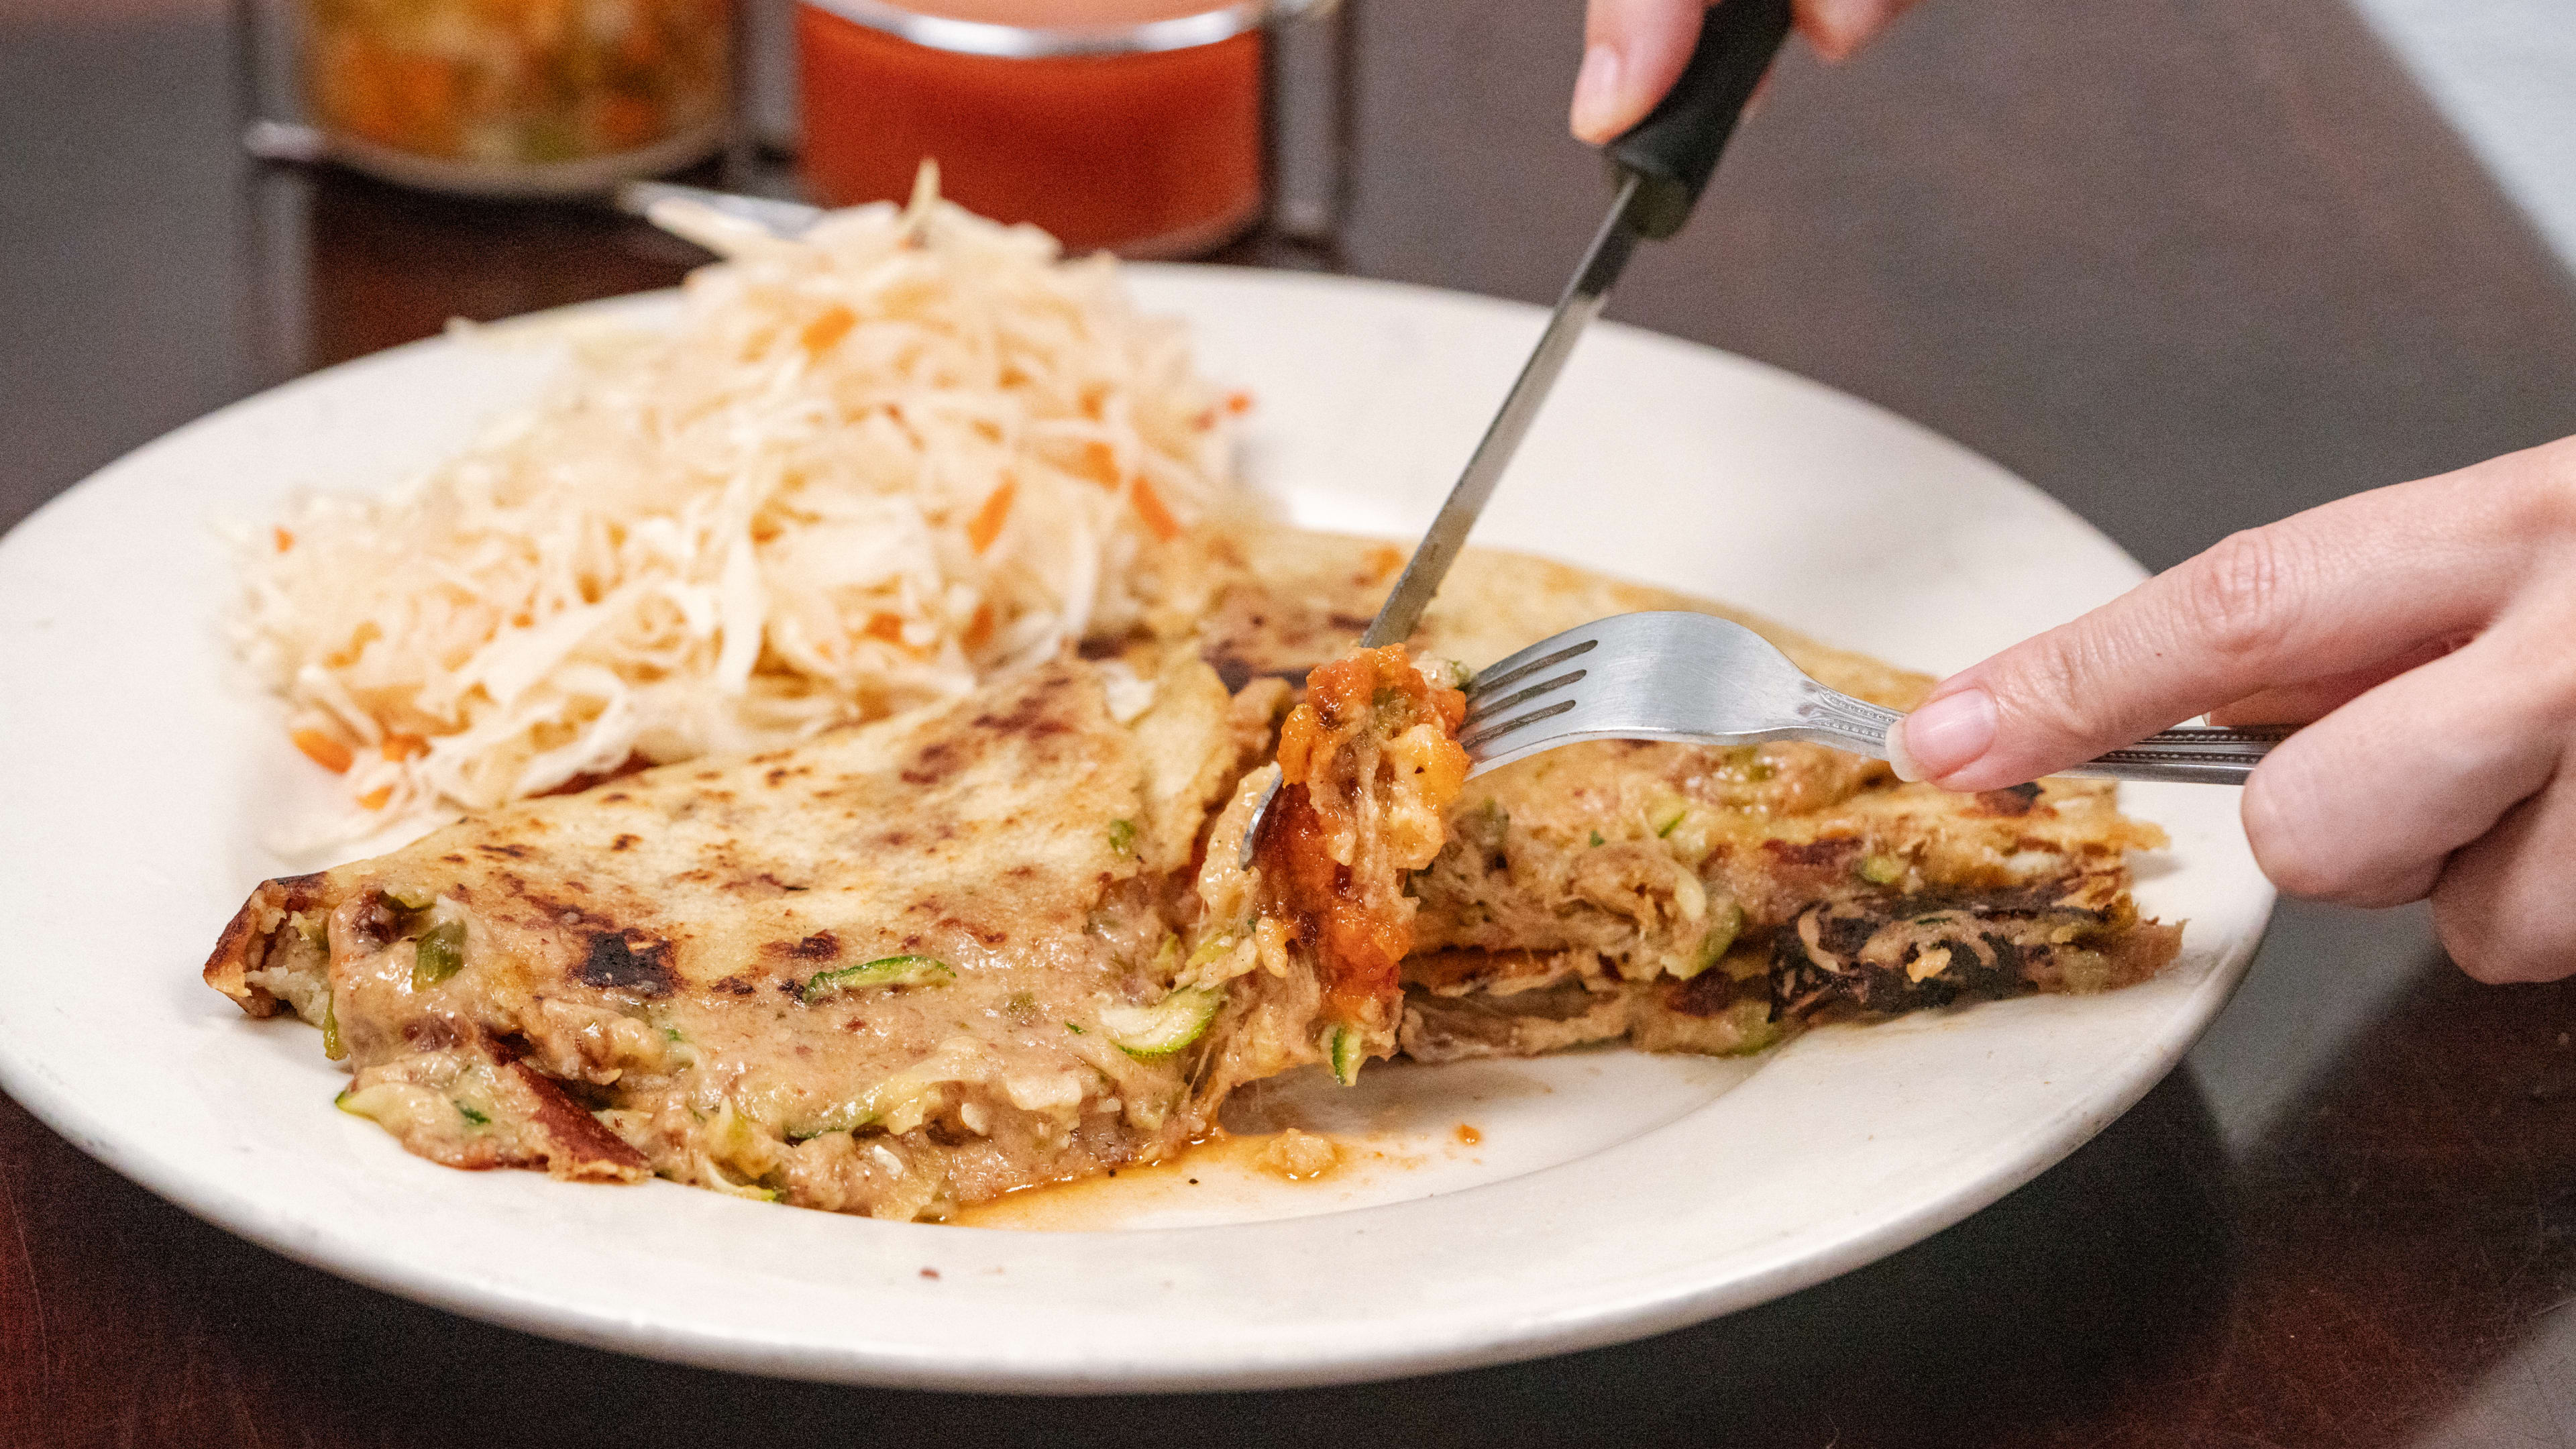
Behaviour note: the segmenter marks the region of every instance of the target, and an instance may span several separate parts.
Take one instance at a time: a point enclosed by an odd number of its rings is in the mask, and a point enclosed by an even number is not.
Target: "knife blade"
[[[1615,180],[1613,202],[1562,294],[1537,344],[1394,588],[1360,640],[1360,647],[1379,647],[1409,639],[1588,324],[1598,315],[1641,240],[1667,238],[1682,228],[1754,91],[1791,28],[1791,0],[1726,0],[1708,11],[1684,74],[1653,112],[1606,148]]]
[[[1361,648],[1383,647],[1410,638],[1589,323],[1598,315],[1640,241],[1668,238],[1684,226],[1748,103],[1790,30],[1792,0],[1723,0],[1708,11],[1682,77],[1647,117],[1606,147],[1615,182],[1613,201],[1520,373],[1386,600],[1358,642]],[[1248,822],[1241,846],[1241,862],[1248,867],[1279,782],[1274,776]]]
[[[1374,649],[1410,638],[1588,324],[1597,316],[1640,239],[1626,217],[1642,182],[1627,174],[1618,181],[1616,197],[1526,363],[1382,607],[1360,638],[1359,647]]]

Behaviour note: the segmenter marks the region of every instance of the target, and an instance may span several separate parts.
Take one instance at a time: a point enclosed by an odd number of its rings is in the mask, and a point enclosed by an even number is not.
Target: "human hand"
[[[1571,128],[1577,137],[1591,144],[1606,143],[1641,120],[1679,78],[1694,47],[1709,0],[1589,0],[1585,56],[1578,75],[1571,114]],[[1847,56],[1916,0],[1794,0],[1795,27],[1830,61]]]
[[[2258,863],[2285,893],[2380,907],[2431,896],[2437,929],[2455,961],[2482,981],[2553,980],[2576,972],[2576,674],[2576,437],[2444,475],[2359,494],[2232,537],[2105,606],[1943,681],[1896,732],[1900,773],[1961,792],[1994,789],[2062,769],[2204,711],[2219,724],[2311,723],[2275,748],[2245,785],[2241,814]]]

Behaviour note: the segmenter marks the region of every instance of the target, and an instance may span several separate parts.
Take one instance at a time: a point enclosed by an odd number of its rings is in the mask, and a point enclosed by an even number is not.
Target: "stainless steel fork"
[[[1471,775],[1562,745],[1596,739],[1661,740],[1726,745],[1800,739],[1885,760],[1889,731],[1902,714],[1843,694],[1816,682],[1755,632],[1721,618],[1686,611],[1616,615],[1557,635],[1500,661],[1470,680],[1460,740],[1472,760]],[[2187,727],[2165,731],[2059,774],[2126,780],[2240,784],[2287,730]]]

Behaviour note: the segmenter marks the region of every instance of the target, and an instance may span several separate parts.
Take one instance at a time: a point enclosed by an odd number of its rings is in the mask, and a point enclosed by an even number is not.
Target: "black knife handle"
[[[1693,53],[1676,85],[1643,121],[1610,143],[1605,150],[1619,171],[1639,178],[1639,192],[1627,210],[1628,225],[1640,236],[1655,240],[1677,233],[1687,221],[1749,99],[1784,42],[1791,25],[1791,0],[1722,0],[1707,12]]]

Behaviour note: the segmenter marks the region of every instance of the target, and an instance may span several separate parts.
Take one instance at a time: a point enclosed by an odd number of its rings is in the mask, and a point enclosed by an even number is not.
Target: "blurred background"
[[[2501,445],[2563,432],[2564,359],[2503,342],[2483,316],[2556,317],[2576,239],[2576,34],[2561,0],[2358,0],[2057,8],[2004,0],[1936,0],[1832,74],[1793,46],[1771,106],[1730,157],[1727,191],[1682,241],[1648,254],[1612,314],[1783,364],[1904,412],[1996,457],[2093,518],[2153,568],[2172,563],[2224,532],[2343,492],[2470,462],[2431,428],[2342,426],[2356,414],[2454,407],[2409,381],[2455,363]],[[321,120],[357,166],[470,191],[513,167],[451,156],[476,107],[385,55],[374,103],[311,57],[402,14],[525,10],[509,0],[0,0],[0,426],[22,460],[0,482],[0,525],[157,431],[299,372],[474,319],[670,283],[696,254],[584,202],[485,202],[243,156],[249,115]],[[1181,218],[1077,218],[1080,243],[1328,268],[1548,301],[1600,205],[1598,162],[1562,126],[1582,24],[1575,0],[1356,0],[1345,10],[1216,45],[1127,58],[1159,63],[1267,40],[1270,59],[1136,81],[1122,145],[1181,115],[1214,134],[1170,142],[1173,182],[1141,185]],[[987,136],[999,97],[1046,82],[1045,68],[892,43],[875,0],[749,0],[740,55],[724,59],[717,0],[631,0],[667,31],[624,106],[634,145],[523,106],[496,145],[597,167],[708,157],[683,179],[843,201],[900,192],[921,149],[984,143],[988,161],[1034,150],[1028,127]],[[1042,18],[1187,15],[1197,0],[944,0],[942,14]],[[1008,216],[1072,157],[1039,149],[1023,175],[950,162],[950,194]],[[2334,377],[2280,366],[2323,327],[2339,332]],[[2493,253],[2501,269],[2473,281],[2443,259]],[[1102,130],[1117,97],[1074,115],[1073,132]],[[812,115],[798,97],[817,67],[831,93]],[[430,131],[401,132],[404,83]],[[2284,258],[2334,253],[2351,264],[2285,269]],[[901,114],[930,117],[925,134],[884,134]],[[2169,388],[2180,414],[2136,404]],[[2443,305],[2476,287],[2481,308]]]
[[[1058,200],[1028,177],[1175,157],[1063,229],[1138,253],[1345,271],[1548,302],[1604,204],[1600,164],[1563,126],[1582,30],[1578,0],[1369,0],[1229,31],[1187,0],[951,0],[899,12],[862,0],[750,7],[656,3],[651,37],[521,33],[535,0],[296,0],[307,36],[289,44],[276,0],[0,0],[0,529],[118,455],[218,406],[315,368],[476,320],[674,283],[701,255],[592,199],[461,195],[582,190],[640,169],[777,196],[899,195],[923,146],[988,160],[947,168],[950,194],[999,213]],[[2152,569],[2298,508],[2576,432],[2576,23],[2565,0],[1928,0],[1867,52],[1835,68],[1794,47],[1690,231],[1639,259],[1611,315],[1779,364],[1908,415],[1998,460],[2091,519]],[[1408,1426],[1415,1442],[1485,1442],[1539,1424],[1558,1442],[1631,1443],[1759,1422],[1741,1442],[2575,1444],[2576,1105],[2565,991],[2468,987],[2441,957],[2423,914],[2286,906],[2247,987],[2174,1079],[2098,1142],[1992,1211],[1874,1269],[1741,1317],[1628,1348],[1418,1385],[1270,1397],[1271,1437],[1328,1433],[1357,1413]],[[449,1427],[495,1442],[622,1442],[599,1396],[666,1395],[665,1434],[776,1436],[899,1418],[917,1433],[1067,1443],[1098,1424],[1077,1411],[749,1384],[520,1339],[339,1284],[193,1224],[0,1104],[22,1259],[0,1265],[0,1330],[25,1354],[0,1417],[77,1443],[234,1443],[254,1404],[292,1402],[304,1426],[258,1442],[437,1443],[457,1405],[435,1365],[487,1355],[530,1366]],[[471,94],[418,55],[423,12],[574,76],[542,94]],[[1183,1402],[1124,1408],[1126,1428],[1206,1435],[1230,1412]],[[267,141],[349,164],[258,163],[243,151],[246,122],[312,124]],[[311,1333],[326,1341],[286,1369],[241,1346]],[[106,1408],[76,1423],[45,1418],[51,1393]],[[1127,67],[1097,86],[1064,70],[1107,57]]]

